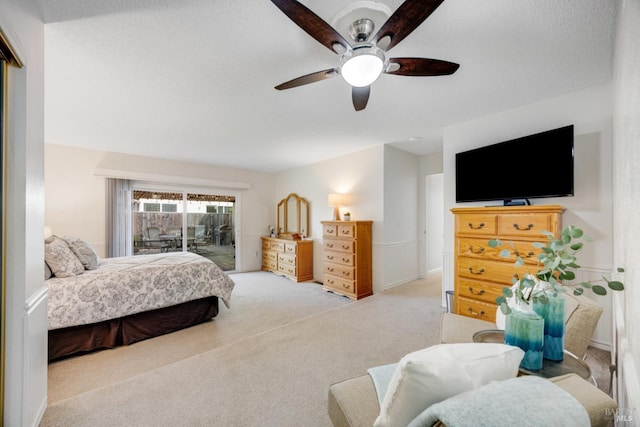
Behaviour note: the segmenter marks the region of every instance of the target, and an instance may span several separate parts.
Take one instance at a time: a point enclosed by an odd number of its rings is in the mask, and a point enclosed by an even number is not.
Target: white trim
[[[159,174],[123,170],[107,169],[94,169],[94,176],[110,178],[129,179],[127,180],[184,185],[188,185],[223,188],[234,189],[242,189],[246,190],[251,188],[251,184],[244,182],[238,182],[218,180],[214,180],[206,178],[189,177],[173,175]]]
[[[25,301],[25,311],[27,315],[31,315],[33,311],[37,308],[40,303],[47,298],[48,292],[48,286],[44,286],[39,288],[35,293],[31,295],[29,299]]]

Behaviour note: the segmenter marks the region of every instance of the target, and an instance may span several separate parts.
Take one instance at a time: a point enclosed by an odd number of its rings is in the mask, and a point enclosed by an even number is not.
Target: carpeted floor
[[[440,274],[434,275],[355,302],[322,290],[318,283],[296,283],[266,272],[232,274],[235,284],[230,310],[223,306],[216,320],[181,331],[128,346],[59,361],[49,366],[49,403],[41,426],[326,426],[331,425],[326,412],[328,386],[334,382],[365,374],[367,368],[398,361],[404,354],[437,343],[439,317],[444,310],[440,305]],[[587,361],[594,364],[599,356],[590,353]]]

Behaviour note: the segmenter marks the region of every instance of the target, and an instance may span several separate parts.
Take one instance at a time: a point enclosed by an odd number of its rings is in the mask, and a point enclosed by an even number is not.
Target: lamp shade
[[[346,195],[344,194],[336,193],[332,193],[328,195],[328,206],[333,207],[346,205]]]

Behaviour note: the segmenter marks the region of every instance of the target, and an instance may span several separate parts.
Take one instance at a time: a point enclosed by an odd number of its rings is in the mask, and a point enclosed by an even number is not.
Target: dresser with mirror
[[[309,232],[309,202],[296,194],[291,193],[277,204],[277,225],[274,233],[270,236],[262,236],[262,270],[269,271],[286,277],[297,282],[313,280],[313,241],[306,239]]]

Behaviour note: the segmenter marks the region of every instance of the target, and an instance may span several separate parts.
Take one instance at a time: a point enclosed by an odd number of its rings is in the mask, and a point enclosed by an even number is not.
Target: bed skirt
[[[172,332],[210,320],[218,314],[218,297],[213,296],[184,303],[177,305],[135,314],[116,319],[109,320],[93,324],[50,330],[48,334],[48,355],[49,361],[74,354],[131,344],[143,340]]]

